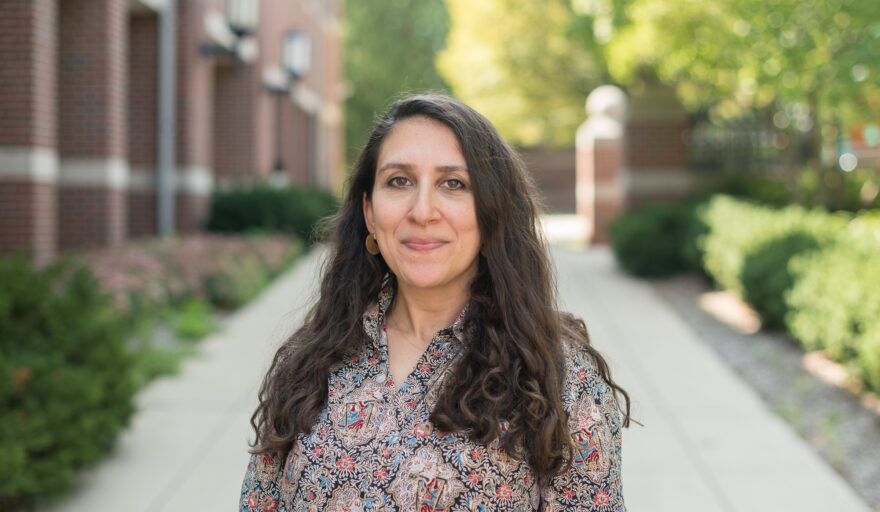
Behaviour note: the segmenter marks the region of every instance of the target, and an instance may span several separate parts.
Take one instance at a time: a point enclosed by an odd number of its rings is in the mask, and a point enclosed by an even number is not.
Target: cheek
[[[392,233],[400,225],[401,221],[405,216],[406,212],[397,205],[393,203],[385,203],[379,205],[373,204],[373,223],[377,232]]]
[[[457,215],[454,221],[460,235],[466,240],[468,245],[480,245],[481,237],[479,228],[474,211],[463,211],[458,215]]]

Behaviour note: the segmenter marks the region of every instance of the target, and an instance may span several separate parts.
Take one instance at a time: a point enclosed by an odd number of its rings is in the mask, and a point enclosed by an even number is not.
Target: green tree
[[[489,117],[507,139],[521,145],[547,144],[552,145],[572,144],[576,128],[585,119],[584,102],[590,91],[608,79],[601,53],[590,33],[591,28],[578,26],[579,19],[575,17],[568,0],[550,0],[539,2],[516,0],[446,0],[452,22],[447,49],[438,57],[438,66],[456,95]]]
[[[722,2],[706,2],[699,0],[630,0],[613,3],[609,0],[573,0],[574,9],[593,23],[595,32],[605,47],[610,72],[615,79],[627,84],[643,70],[650,69],[663,81],[675,85],[684,104],[692,109],[709,108],[711,116],[717,120],[734,117],[745,111],[768,109],[778,127],[809,134],[812,165],[818,165],[820,147],[836,142],[842,123],[877,117],[880,100],[880,3],[873,0],[730,0]]]
[[[448,91],[449,87],[438,73],[434,65],[435,56],[445,45],[449,19],[443,0],[371,0],[346,3],[345,19],[345,73],[349,89],[345,107],[347,152],[350,157],[362,147],[377,115],[385,110],[394,99],[408,92],[425,91]]]

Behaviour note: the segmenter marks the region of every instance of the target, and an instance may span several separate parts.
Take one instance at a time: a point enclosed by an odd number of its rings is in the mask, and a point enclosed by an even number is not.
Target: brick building
[[[0,252],[26,248],[37,265],[50,261],[62,250],[119,244],[123,240],[170,231],[190,232],[201,228],[212,189],[264,179],[336,189],[340,184],[343,166],[341,60],[342,0],[33,0],[0,0]],[[298,47],[312,65],[300,76],[285,72],[283,45],[293,32],[308,44]],[[236,23],[250,3],[254,9],[249,24]]]

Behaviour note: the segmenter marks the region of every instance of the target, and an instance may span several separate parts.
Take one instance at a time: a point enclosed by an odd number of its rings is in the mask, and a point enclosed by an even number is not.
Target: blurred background
[[[214,334],[313,247],[318,221],[334,211],[350,166],[376,119],[396,98],[419,91],[452,94],[486,115],[523,156],[546,204],[548,237],[613,251],[619,268],[638,277],[698,276],[701,294],[715,289],[733,302],[721,314],[745,333],[777,333],[813,360],[814,376],[864,405],[869,431],[876,435],[880,384],[880,42],[880,3],[873,0],[480,0],[0,0],[0,509],[16,510],[70,492],[77,469],[101,462],[136,411],[133,398],[154,378],[178,371],[201,339]],[[880,507],[880,467],[836,455],[826,436],[812,443],[873,507]],[[770,401],[782,417],[797,424],[802,405]],[[846,454],[873,454],[864,445],[849,444]],[[806,438],[813,426],[795,425]]]

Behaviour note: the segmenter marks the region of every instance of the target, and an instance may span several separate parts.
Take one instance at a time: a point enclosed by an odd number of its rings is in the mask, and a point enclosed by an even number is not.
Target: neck
[[[470,294],[469,283],[465,282],[463,286],[459,285],[454,291],[445,289],[441,291],[409,288],[399,282],[395,298],[386,321],[411,339],[419,340],[427,347],[436,332],[450,325],[468,302]]]

